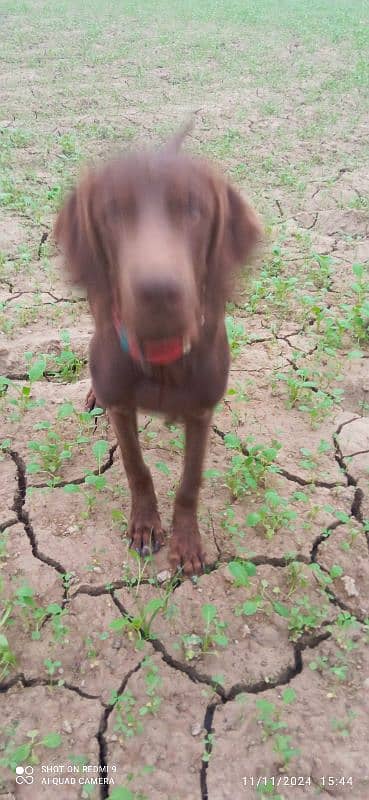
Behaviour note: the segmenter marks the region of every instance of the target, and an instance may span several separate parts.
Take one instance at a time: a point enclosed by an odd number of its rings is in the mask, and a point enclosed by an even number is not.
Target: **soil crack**
[[[26,496],[27,487],[26,468],[25,462],[20,454],[13,450],[8,450],[9,454],[13,461],[16,467],[16,475],[17,485],[14,497],[13,509],[17,516],[17,520],[22,524],[28,539],[30,543],[33,556],[42,562],[52,567],[61,575],[65,575],[67,571],[60,562],[44,554],[39,550],[36,536],[28,513],[24,507]]]
[[[99,750],[99,764],[100,774],[104,775],[108,775],[108,745],[106,739],[106,734],[108,726],[109,718],[115,706],[115,703],[110,703],[105,708],[101,717],[98,731],[95,738],[97,739]],[[121,695],[124,691],[131,676],[140,670],[143,660],[143,658],[139,663],[126,674],[121,682],[117,692],[117,696]],[[100,799],[104,800],[109,797],[109,785],[102,785],[100,792]]]
[[[215,712],[218,706],[223,705],[234,700],[240,694],[258,694],[290,683],[296,676],[302,672],[303,666],[302,654],[305,649],[314,649],[323,641],[327,640],[331,635],[330,631],[325,630],[320,633],[312,636],[304,637],[299,642],[294,645],[294,664],[283,669],[278,677],[270,681],[262,680],[250,685],[242,684],[236,684],[222,697],[208,704],[205,713],[203,727],[206,732],[205,741],[205,759],[203,758],[200,770],[200,784],[201,800],[209,800],[209,796],[207,784],[207,772],[213,745],[212,743],[215,735],[214,720]]]
[[[46,686],[64,688],[77,694],[84,699],[100,700],[100,696],[91,694],[85,691],[78,686],[71,684],[66,681],[60,683],[60,679],[47,678],[28,678],[22,673],[18,673],[6,682],[0,683],[0,693],[5,693],[15,686],[19,683],[25,688],[31,688],[37,686]]]

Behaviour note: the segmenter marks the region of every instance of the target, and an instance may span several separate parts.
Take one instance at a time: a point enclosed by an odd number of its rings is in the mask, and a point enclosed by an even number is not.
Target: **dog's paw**
[[[192,514],[182,514],[177,516],[173,524],[173,531],[170,543],[169,552],[169,563],[173,571],[181,571],[185,576],[189,577],[200,574],[204,571],[205,561],[204,553],[202,547],[196,516]]]
[[[164,543],[164,532],[162,527],[159,513],[157,511],[149,512],[141,512],[138,510],[132,513],[128,532],[129,546],[143,557],[147,556],[158,551]]]

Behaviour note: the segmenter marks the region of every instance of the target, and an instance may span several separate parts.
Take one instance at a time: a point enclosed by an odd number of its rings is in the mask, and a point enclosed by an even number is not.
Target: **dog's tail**
[[[176,133],[165,143],[164,148],[165,152],[176,153],[179,151],[186,136],[190,134],[194,127],[195,121],[194,114],[192,114],[190,118],[186,121]]]

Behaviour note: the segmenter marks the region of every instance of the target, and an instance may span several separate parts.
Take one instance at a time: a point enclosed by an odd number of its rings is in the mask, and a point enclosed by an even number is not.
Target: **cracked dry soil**
[[[362,293],[368,293],[368,168],[364,118],[367,105],[361,85],[361,113],[347,87],[344,101],[356,116],[341,115],[342,95],[335,92],[342,43],[332,34],[313,55],[297,8],[293,10],[290,29],[281,28],[282,48],[266,15],[255,39],[265,44],[256,51],[248,33],[257,22],[230,17],[224,28],[209,16],[201,29],[178,11],[155,31],[147,25],[152,3],[132,12],[114,10],[126,55],[113,49],[107,4],[102,3],[95,28],[75,7],[50,11],[34,20],[42,5],[36,0],[6,16],[11,70],[3,81],[6,111],[1,126],[7,182],[0,207],[1,293],[0,373],[8,380],[1,393],[0,472],[0,637],[1,675],[0,797],[9,800],[103,800],[238,800],[267,797],[277,800],[324,797],[366,800],[369,790],[367,755],[369,696],[369,415],[368,336],[358,326],[352,264],[363,264]],[[200,522],[207,555],[207,573],[194,582],[168,579],[167,547],[141,567],[128,551],[124,534],[129,492],[107,416],[87,420],[80,412],[89,382],[86,354],[92,327],[85,300],[65,284],[49,233],[60,193],[85,159],[110,151],[106,138],[126,144],[176,127],[162,110],[163,92],[177,122],[195,102],[199,108],[191,147],[218,160],[247,193],[266,221],[269,239],[260,268],[229,306],[232,364],[228,393],[215,414],[201,499]],[[170,528],[170,507],[180,472],[183,446],[180,427],[166,427],[157,419],[141,416],[140,427],[145,459],[152,470],[165,529]],[[241,484],[255,445],[275,446],[276,454],[255,484]],[[66,348],[61,332],[67,328],[78,365],[68,376],[55,375],[57,360]],[[26,351],[32,351],[31,364],[46,353],[45,368],[29,389]],[[116,109],[115,81],[126,90],[124,124]],[[33,784],[16,781],[16,766],[33,766]],[[173,57],[172,41],[182,48],[179,30],[189,57],[181,66]],[[238,65],[248,40],[249,72],[225,57],[230,48]],[[58,41],[45,62],[42,41],[56,36]],[[321,92],[321,60],[334,81]],[[14,193],[14,174],[27,202]],[[242,581],[235,578],[235,561],[244,569]],[[93,80],[103,88],[92,101]],[[348,74],[354,75],[351,52],[347,54]],[[273,0],[263,1],[259,8],[277,8]],[[222,2],[215,13],[233,14]],[[207,625],[203,608],[216,615]],[[264,76],[260,87],[251,64]],[[286,142],[291,154],[290,172],[285,156]],[[245,175],[244,163],[253,163],[252,173]],[[272,46],[274,62],[264,57]]]

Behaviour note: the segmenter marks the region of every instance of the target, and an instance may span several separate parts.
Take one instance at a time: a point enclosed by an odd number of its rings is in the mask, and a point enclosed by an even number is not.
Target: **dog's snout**
[[[157,306],[161,304],[167,305],[172,304],[177,304],[180,302],[182,295],[181,287],[176,280],[170,277],[166,277],[160,278],[157,276],[141,280],[137,286],[138,296],[141,302],[148,306]]]

